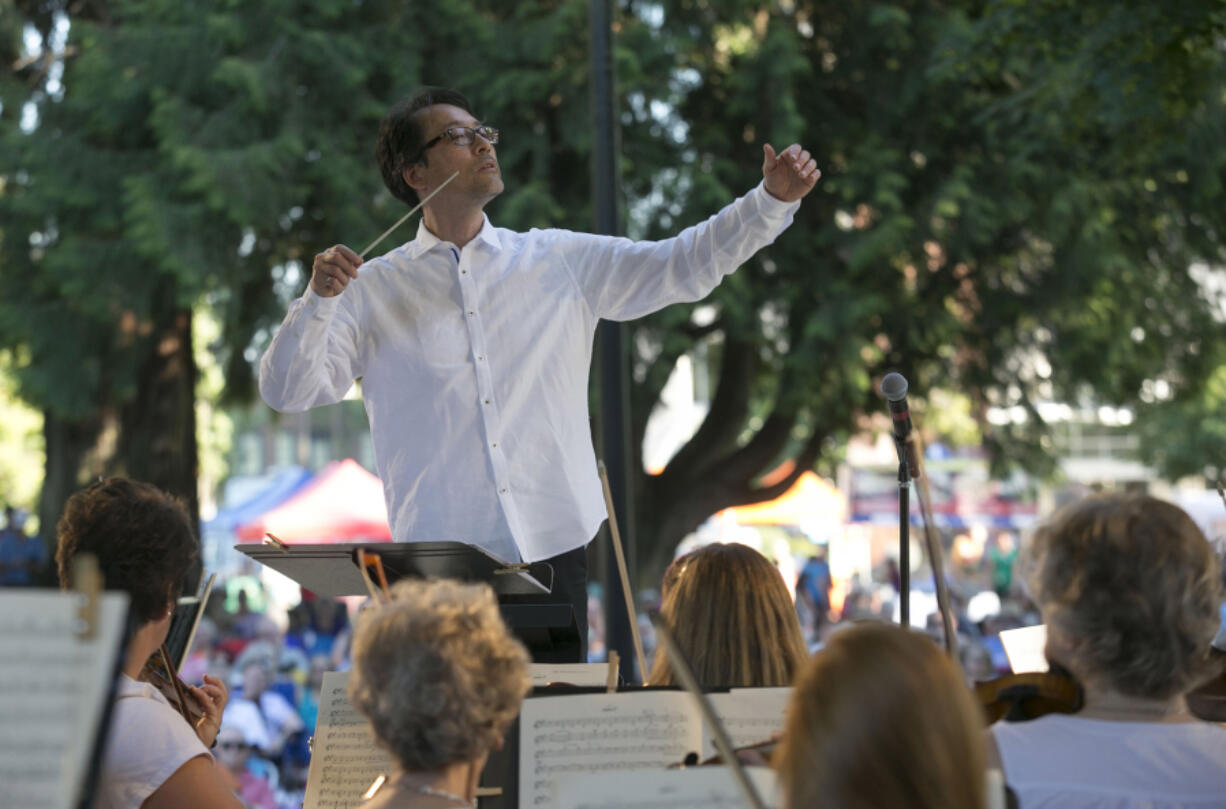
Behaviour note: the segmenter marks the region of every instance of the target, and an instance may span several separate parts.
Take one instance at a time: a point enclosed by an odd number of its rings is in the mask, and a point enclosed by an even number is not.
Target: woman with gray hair
[[[357,709],[369,719],[378,741],[392,754],[400,769],[365,807],[377,809],[452,809],[475,806],[475,791],[489,752],[502,747],[504,733],[531,687],[528,653],[506,628],[490,588],[446,580],[404,580],[392,587],[390,603],[362,614],[355,635],[349,697]]]
[[[1221,588],[1218,562],[1207,540],[1189,516],[1174,505],[1146,496],[1113,495],[1088,498],[1063,509],[1035,535],[1029,559],[1028,584],[1047,626],[1047,657],[1073,674],[1084,690],[1084,708],[1075,715],[1050,715],[1027,722],[997,723],[991,727],[992,746],[1022,809],[1075,807],[1124,809],[1222,806],[1226,795],[1226,729],[1196,719],[1187,710],[1184,695],[1212,673],[1208,651],[1217,627]]]

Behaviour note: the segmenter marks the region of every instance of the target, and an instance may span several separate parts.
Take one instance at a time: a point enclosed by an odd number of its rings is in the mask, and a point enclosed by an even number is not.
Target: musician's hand
[[[809,152],[797,144],[793,144],[777,155],[771,145],[767,142],[764,146],[764,160],[762,169],[765,189],[774,197],[785,202],[795,202],[809,193],[815,185],[821,174]]]
[[[358,278],[358,268],[363,263],[358,254],[345,245],[335,245],[314,257],[310,284],[313,291],[321,297],[331,297],[341,294],[351,280]]]
[[[195,729],[198,737],[207,747],[211,747],[220,729],[223,712],[228,700],[228,690],[221,679],[205,674],[203,686],[188,686],[204,710],[204,715],[197,723]]]

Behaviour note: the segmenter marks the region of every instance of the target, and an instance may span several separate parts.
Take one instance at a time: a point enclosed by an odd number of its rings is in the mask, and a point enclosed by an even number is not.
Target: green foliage
[[[666,556],[678,537],[715,509],[771,495],[758,479],[783,459],[797,459],[799,472],[881,407],[872,385],[886,370],[902,370],[918,391],[957,390],[998,466],[1050,467],[1035,403],[1043,399],[1138,404],[1159,380],[1195,415],[1222,359],[1221,317],[1188,267],[1222,265],[1226,163],[1224,4],[1215,0],[1123,4],[1101,0],[826,2],[625,2],[617,4],[615,52],[625,222],[634,237],[660,238],[710,214],[760,181],[761,143],[801,142],[816,155],[824,176],[788,231],[698,306],[675,306],[634,324],[634,447],[676,358],[702,341],[719,380],[708,420],[662,475],[639,480],[640,538]],[[37,54],[0,80],[0,259],[0,345],[19,347],[30,360],[15,369],[21,396],[52,414],[79,419],[134,400],[167,310],[207,304],[220,329],[213,341],[232,401],[252,399],[252,362],[301,285],[310,255],[337,241],[363,246],[404,210],[383,188],[371,154],[378,122],[392,102],[424,82],[463,88],[483,119],[504,131],[499,151],[508,187],[489,215],[507,227],[591,227],[588,4],[572,0],[516,3],[271,0],[262,3],[113,0],[72,6],[66,57]],[[22,24],[29,19],[51,42],[60,5],[0,2],[0,45],[8,64],[22,63]],[[1025,407],[1034,418],[1002,428],[985,419],[990,405]],[[27,101],[39,112],[33,132],[18,126]],[[957,422],[932,418],[934,428],[974,435]],[[63,63],[62,90],[53,86],[56,59]]]

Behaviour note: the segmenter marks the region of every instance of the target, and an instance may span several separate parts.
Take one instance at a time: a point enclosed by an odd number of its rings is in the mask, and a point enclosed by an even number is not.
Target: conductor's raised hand
[[[361,257],[351,249],[344,245],[334,245],[314,257],[310,285],[315,294],[324,297],[332,297],[342,293],[350,281],[358,277],[358,269],[362,263]]]
[[[793,144],[777,155],[772,147],[768,142],[764,147],[763,175],[765,188],[771,195],[784,202],[794,202],[801,199],[810,192],[821,175],[812,156],[798,144]]]

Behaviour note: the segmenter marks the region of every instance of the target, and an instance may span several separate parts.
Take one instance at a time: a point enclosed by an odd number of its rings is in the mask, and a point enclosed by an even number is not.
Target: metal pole
[[[910,627],[910,611],[909,596],[910,592],[909,527],[909,504],[910,482],[909,466],[904,455],[899,465],[898,480],[899,523],[899,586],[900,608],[900,626]]]
[[[634,558],[633,514],[629,492],[629,452],[628,359],[624,334],[620,324],[604,320],[598,330],[600,397],[599,417],[601,454],[607,469],[613,504],[630,559]],[[611,33],[611,0],[590,0],[591,73],[594,134],[593,169],[593,202],[596,234],[618,235],[620,231],[617,204],[617,156],[616,119],[614,111]],[[605,593],[606,647],[619,653],[622,680],[634,682],[634,651],[626,606],[618,579],[615,552],[610,541],[607,545]]]

